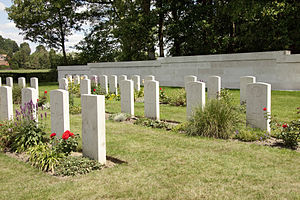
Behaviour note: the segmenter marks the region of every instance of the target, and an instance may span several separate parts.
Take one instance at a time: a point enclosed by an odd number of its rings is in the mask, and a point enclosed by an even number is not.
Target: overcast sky
[[[23,36],[19,34],[20,30],[19,29],[15,27],[15,25],[13,21],[8,20],[8,16],[5,10],[3,10],[7,7],[9,7],[12,5],[11,0],[0,0],[0,34],[2,37],[11,39],[15,41],[20,45],[21,43],[25,42],[29,43],[31,48],[31,52],[35,52],[35,47],[40,44],[30,42],[27,40],[23,40]],[[82,32],[75,32],[74,34],[68,37],[68,41],[69,40],[66,44],[66,48],[68,52],[73,51],[75,50],[71,48],[71,47],[78,43],[84,36]]]

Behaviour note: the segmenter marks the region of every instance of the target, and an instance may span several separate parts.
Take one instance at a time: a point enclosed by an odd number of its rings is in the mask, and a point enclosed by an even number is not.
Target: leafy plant
[[[76,114],[80,114],[81,112],[81,106],[79,105],[70,105],[69,111],[71,115],[72,113],[73,115]]]
[[[179,90],[177,90],[172,94],[173,95],[168,97],[169,104],[173,106],[185,106],[186,104],[186,93],[184,89],[183,88]]]
[[[53,150],[52,147],[47,144],[40,144],[30,148],[28,152],[29,156],[29,161],[31,164],[31,165],[36,167],[43,171],[52,171],[53,174],[55,170],[55,168],[59,163],[59,162],[64,156],[64,154]]]
[[[169,99],[162,88],[160,88],[159,93],[159,97],[160,103],[164,104],[168,104],[169,103]]]
[[[125,121],[130,118],[130,115],[129,115],[125,113],[119,113],[111,115],[110,115],[109,119],[117,122],[121,122]]]
[[[51,140],[51,145],[52,143],[53,150],[59,153],[62,153],[67,156],[73,151],[75,151],[78,145],[78,136],[68,130],[63,133],[62,137],[58,139],[56,136],[56,133],[52,133],[50,136]]]
[[[134,123],[134,124],[141,125],[154,128],[159,128],[169,130],[171,129],[170,125],[162,121],[154,120],[147,118],[141,118],[137,119]]]
[[[20,104],[21,102],[21,87],[19,85],[15,84],[14,83],[12,92],[13,98],[13,103],[16,104]]]
[[[43,96],[40,96],[38,100],[38,106],[40,107],[44,105],[48,102],[47,92],[45,89]]]
[[[64,157],[60,162],[55,171],[55,175],[60,176],[73,176],[81,174],[86,174],[94,170],[100,170],[105,166],[103,165],[102,165],[98,162],[97,161],[82,157],[68,156],[70,157]]]
[[[134,91],[134,101],[137,101],[138,98],[142,98],[144,95],[144,89],[142,88],[141,87],[139,91],[135,90]]]

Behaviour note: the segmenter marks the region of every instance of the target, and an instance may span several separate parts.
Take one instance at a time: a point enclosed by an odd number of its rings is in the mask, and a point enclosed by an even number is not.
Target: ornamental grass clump
[[[187,134],[192,135],[197,135],[201,136],[219,138],[223,139],[227,139],[232,137],[235,130],[237,130],[237,126],[241,126],[242,121],[241,120],[241,114],[238,108],[232,103],[232,99],[227,91],[222,91],[221,95],[219,100],[215,99],[208,101],[203,110],[200,106],[194,110],[194,114],[186,126],[186,130]]]

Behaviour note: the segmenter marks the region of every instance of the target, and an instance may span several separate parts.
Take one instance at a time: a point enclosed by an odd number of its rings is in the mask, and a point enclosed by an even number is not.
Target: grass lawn
[[[177,133],[143,127],[136,125],[107,121],[106,126],[107,155],[123,160],[129,163],[118,165],[112,168],[107,168],[82,176],[63,178],[54,177],[39,171],[28,164],[16,160],[0,153],[0,199],[300,199],[300,154],[292,150],[273,148],[235,141],[204,138],[200,137],[192,137]],[[280,119],[285,120],[294,119],[296,108],[300,106],[300,92],[290,92],[272,91],[272,112],[280,115]],[[177,107],[165,105],[161,105],[161,118],[179,121],[185,121],[185,107]],[[81,133],[81,115],[70,115],[71,131],[77,133]],[[106,111],[114,113],[120,112],[120,102],[112,101],[106,101]],[[45,90],[49,91],[58,87],[57,83],[40,85],[40,95]],[[135,110],[137,115],[143,116],[143,103],[136,103]],[[239,90],[231,90],[236,102],[239,103]],[[164,88],[171,94],[174,88]],[[50,135],[50,123],[48,123],[48,130]],[[80,99],[76,99],[75,103],[80,103]],[[50,122],[49,116],[46,122]]]

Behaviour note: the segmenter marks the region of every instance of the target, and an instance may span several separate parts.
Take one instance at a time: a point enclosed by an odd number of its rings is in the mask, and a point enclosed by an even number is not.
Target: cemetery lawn
[[[106,121],[107,155],[128,162],[124,164],[119,164],[112,168],[106,168],[100,171],[95,171],[89,174],[75,177],[60,178],[44,173],[29,165],[0,153],[0,199],[108,199],[228,199],[300,199],[300,154],[291,150],[274,148],[235,141],[186,136],[182,134],[144,127],[136,125]],[[81,122],[79,114],[71,119],[71,126]],[[77,118],[76,123],[73,118]]]

